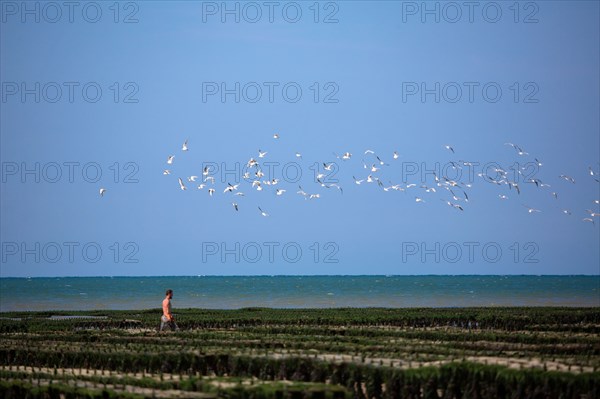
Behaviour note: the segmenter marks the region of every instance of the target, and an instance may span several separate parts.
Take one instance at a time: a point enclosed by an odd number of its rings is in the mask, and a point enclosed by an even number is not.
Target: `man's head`
[[[167,296],[170,300],[171,299],[173,295],[173,291],[170,289],[169,288],[166,292],[166,298]]]

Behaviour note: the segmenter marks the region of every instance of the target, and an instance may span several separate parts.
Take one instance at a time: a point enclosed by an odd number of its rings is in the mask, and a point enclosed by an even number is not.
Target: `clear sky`
[[[2,1],[0,33],[1,112],[1,276],[221,275],[280,274],[600,274],[600,218],[587,212],[598,213],[600,159],[599,2],[593,1],[430,3],[385,1],[295,2],[136,2],[58,3]],[[280,180],[259,192],[241,177],[250,158],[258,160],[267,177]],[[204,165],[218,165],[213,184],[198,190]],[[315,171],[337,181],[343,191],[316,183]],[[245,197],[222,192],[230,181]],[[383,183],[354,183],[370,174]],[[518,194],[504,182],[516,179],[522,193]],[[299,184],[306,193],[321,195],[310,200],[297,193]],[[437,169],[443,185],[438,186],[429,170]],[[332,172],[324,171],[322,162],[335,162]],[[364,163],[381,167],[376,173],[362,167]],[[520,155],[507,142],[516,144],[527,154]],[[487,181],[477,173],[494,177],[500,184]],[[188,190],[180,190],[177,179],[182,178]],[[493,168],[506,170],[504,180]],[[340,159],[345,152],[353,154],[349,160]],[[180,150],[187,138],[189,151]],[[398,184],[404,191],[385,188]],[[258,149],[268,153],[258,159]],[[370,150],[386,164],[380,165]]]

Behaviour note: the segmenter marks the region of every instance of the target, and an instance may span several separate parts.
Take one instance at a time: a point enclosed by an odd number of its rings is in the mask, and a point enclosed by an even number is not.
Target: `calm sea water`
[[[203,308],[226,309],[256,306],[282,308],[315,307],[453,307],[476,306],[600,306],[600,276],[244,276],[228,277],[209,276],[185,277],[89,277],[49,278],[0,278],[0,311],[120,309],[143,309],[160,307],[166,288],[174,289],[173,308],[199,307]]]

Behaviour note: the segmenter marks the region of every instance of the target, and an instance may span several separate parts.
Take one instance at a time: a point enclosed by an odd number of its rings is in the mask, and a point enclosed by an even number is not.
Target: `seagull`
[[[280,135],[279,137],[279,134],[275,133],[273,136],[274,139],[279,139]]]
[[[384,161],[383,161],[378,157],[380,156],[376,156],[377,160],[379,161],[380,165],[384,165],[389,166],[389,164],[385,164]]]
[[[106,191],[106,189],[104,188],[100,188],[99,193],[102,198],[103,196]]]
[[[279,196],[284,195],[282,194],[286,192],[286,190],[284,189],[276,189],[276,195]]]
[[[499,198],[503,200],[507,199],[509,198],[505,195],[499,195]]]
[[[246,195],[242,192],[238,192],[233,195],[240,196],[244,196]]]
[[[518,145],[511,143],[505,143],[505,145],[509,145],[511,146],[517,151],[518,155],[522,155],[521,156],[525,155],[529,155],[530,154],[522,150]]]
[[[447,203],[447,205],[459,210],[464,211],[464,209],[458,204],[454,204],[449,201],[442,199],[441,200]]]
[[[309,197],[309,199],[320,198],[320,194],[310,194]]]
[[[365,155],[369,153],[374,154],[374,151],[373,150],[369,150],[369,149],[364,152]]]
[[[462,167],[460,165],[453,161],[451,161],[449,162],[451,166],[454,170],[458,169],[462,169]],[[494,171],[499,172],[504,172],[501,174],[506,174],[504,173],[506,172],[500,169],[497,169]]]
[[[586,210],[589,214],[592,217],[596,217],[600,216],[600,213],[596,213],[591,210],[587,209]]]
[[[518,184],[514,182],[508,182],[509,188],[510,190],[513,186],[514,187],[519,195],[520,195],[520,190]]]
[[[449,145],[445,145],[445,148],[453,153],[455,153],[454,149]]]
[[[404,191],[406,190],[399,185],[401,184],[395,184],[395,185],[390,181],[391,186],[388,188],[390,188],[397,191]]]
[[[377,171],[381,169],[379,168],[377,168],[374,163],[371,167],[371,172],[377,172]]]
[[[170,173],[170,170],[166,169],[163,171],[163,175],[170,175],[171,171]]]
[[[186,139],[182,146],[182,151],[188,151],[188,145],[187,147],[188,140]]]
[[[215,189],[213,188],[209,188],[208,191],[209,195],[212,196],[215,191]]]
[[[181,178],[178,178],[178,180],[181,190],[186,190],[186,188]]]
[[[424,203],[425,201],[422,199],[418,197],[415,197],[415,200],[417,203],[422,202]]]
[[[535,161],[537,165],[538,166],[540,167],[544,165],[536,158],[535,157]]]
[[[396,150],[395,152],[394,150],[393,155],[393,159],[398,159],[399,157],[399,155]]]
[[[323,163],[324,167],[325,170],[330,171],[331,171],[334,164],[333,162],[328,164],[327,163]]]
[[[530,207],[526,205],[522,205],[528,209],[528,213],[530,213],[530,214],[534,212],[541,212],[541,211]]]
[[[234,202],[232,204],[235,210],[238,211],[238,204]]]
[[[588,169],[591,176],[594,176],[595,174],[591,166],[589,166]]]
[[[587,222],[591,222],[594,226],[595,224],[595,223],[593,219],[591,218],[583,218],[582,221]]]
[[[258,180],[256,180],[252,182],[252,188],[254,188],[256,186],[257,191],[261,191],[262,189],[261,182]]]
[[[556,192],[552,192],[552,196],[556,199],[557,199],[557,193]]]
[[[560,175],[559,177],[571,182],[571,183],[575,184],[575,179],[569,176],[562,174],[564,175]]]
[[[238,189],[239,184],[233,185],[232,186],[229,182],[228,185],[224,190],[223,192],[225,193],[227,192],[231,192]]]
[[[295,155],[297,158],[302,159],[302,155],[298,152],[296,152]]]
[[[204,182],[211,181],[212,185],[213,184],[215,183],[215,179],[214,176],[209,176],[205,178],[204,181]]]
[[[308,195],[301,187],[300,185],[299,187],[299,191],[297,191],[297,194],[302,195],[305,197]]]
[[[266,156],[267,152],[265,151],[266,152],[261,152],[260,148],[258,151],[259,153],[259,158],[264,158]]]
[[[339,190],[340,190],[341,194],[343,194],[343,188],[337,184],[335,183],[331,184],[328,186],[324,186],[327,188],[335,187],[336,188]]]
[[[359,185],[365,180],[363,179],[359,180],[355,179],[357,178],[353,176],[353,178],[356,184]]]
[[[174,155],[170,155],[167,160],[167,164],[172,164],[175,156]]]
[[[570,210],[564,209],[563,208],[562,212],[567,215],[571,215],[572,214]]]
[[[262,216],[266,217],[270,215],[264,211],[259,207],[258,206],[259,211],[260,211]]]
[[[600,200],[594,200],[595,205],[596,204],[600,204]]]
[[[203,176],[208,176],[209,172],[209,167],[207,166],[205,166],[203,170]]]
[[[342,159],[343,160],[349,160],[351,158],[352,154],[348,152],[347,152],[343,154]]]
[[[205,184],[201,184],[196,187],[199,189],[203,189],[206,185]]]
[[[189,178],[188,176],[188,181],[191,182],[195,182],[198,177],[199,176],[190,176]]]
[[[247,165],[248,167],[252,167],[258,165],[258,162],[252,158],[248,161]]]

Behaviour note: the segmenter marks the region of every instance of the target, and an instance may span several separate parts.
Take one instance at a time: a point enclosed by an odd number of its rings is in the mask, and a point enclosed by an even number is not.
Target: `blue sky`
[[[24,276],[326,274],[600,274],[600,218],[585,211],[599,212],[600,186],[594,179],[600,171],[599,2],[589,2],[476,2],[471,23],[468,9],[437,2],[439,21],[422,9],[421,2],[319,2],[317,17],[314,2],[276,2],[271,23],[264,3],[227,2],[230,11],[238,7],[239,15],[224,13],[222,2],[151,2],[119,2],[118,16],[112,3],[82,3],[71,12],[45,7],[40,3],[3,2],[0,28],[2,97],[0,116],[2,277]],[[211,162],[228,169],[243,168],[250,158],[272,163],[277,185],[256,192],[240,175],[215,173],[214,197],[186,180]],[[521,194],[477,176],[486,164],[498,165],[511,175],[516,161],[523,173],[551,186],[540,188],[518,176]],[[322,162],[334,162],[342,192],[315,182],[315,163],[323,174]],[[362,166],[377,163],[369,148],[387,164],[371,174],[388,187],[399,183],[406,191],[384,190],[376,183],[354,184],[353,176],[364,180],[370,172]],[[436,168],[460,186],[453,189],[458,199],[421,171]],[[244,198],[223,193],[226,184],[238,180]],[[463,163],[460,177],[448,162],[474,162],[472,179]],[[309,200],[297,194],[298,186],[320,198]],[[507,142],[518,144],[528,155],[520,156]],[[334,157],[349,151],[353,156],[347,161]],[[188,189],[180,191],[177,178],[182,177]],[[575,178],[575,184],[558,177],[562,174]],[[221,85],[230,91],[222,102]],[[447,205],[445,201],[462,206],[463,212]],[[166,164],[168,155],[175,155],[173,165]],[[187,138],[190,151],[180,151]],[[402,176],[416,167],[417,175]],[[421,184],[437,189],[427,193]],[[524,205],[540,210],[530,214]],[[288,190],[278,197],[275,188]],[[258,149],[268,152],[259,160]],[[421,98],[422,87],[431,91]],[[270,215],[263,218],[259,206]]]

